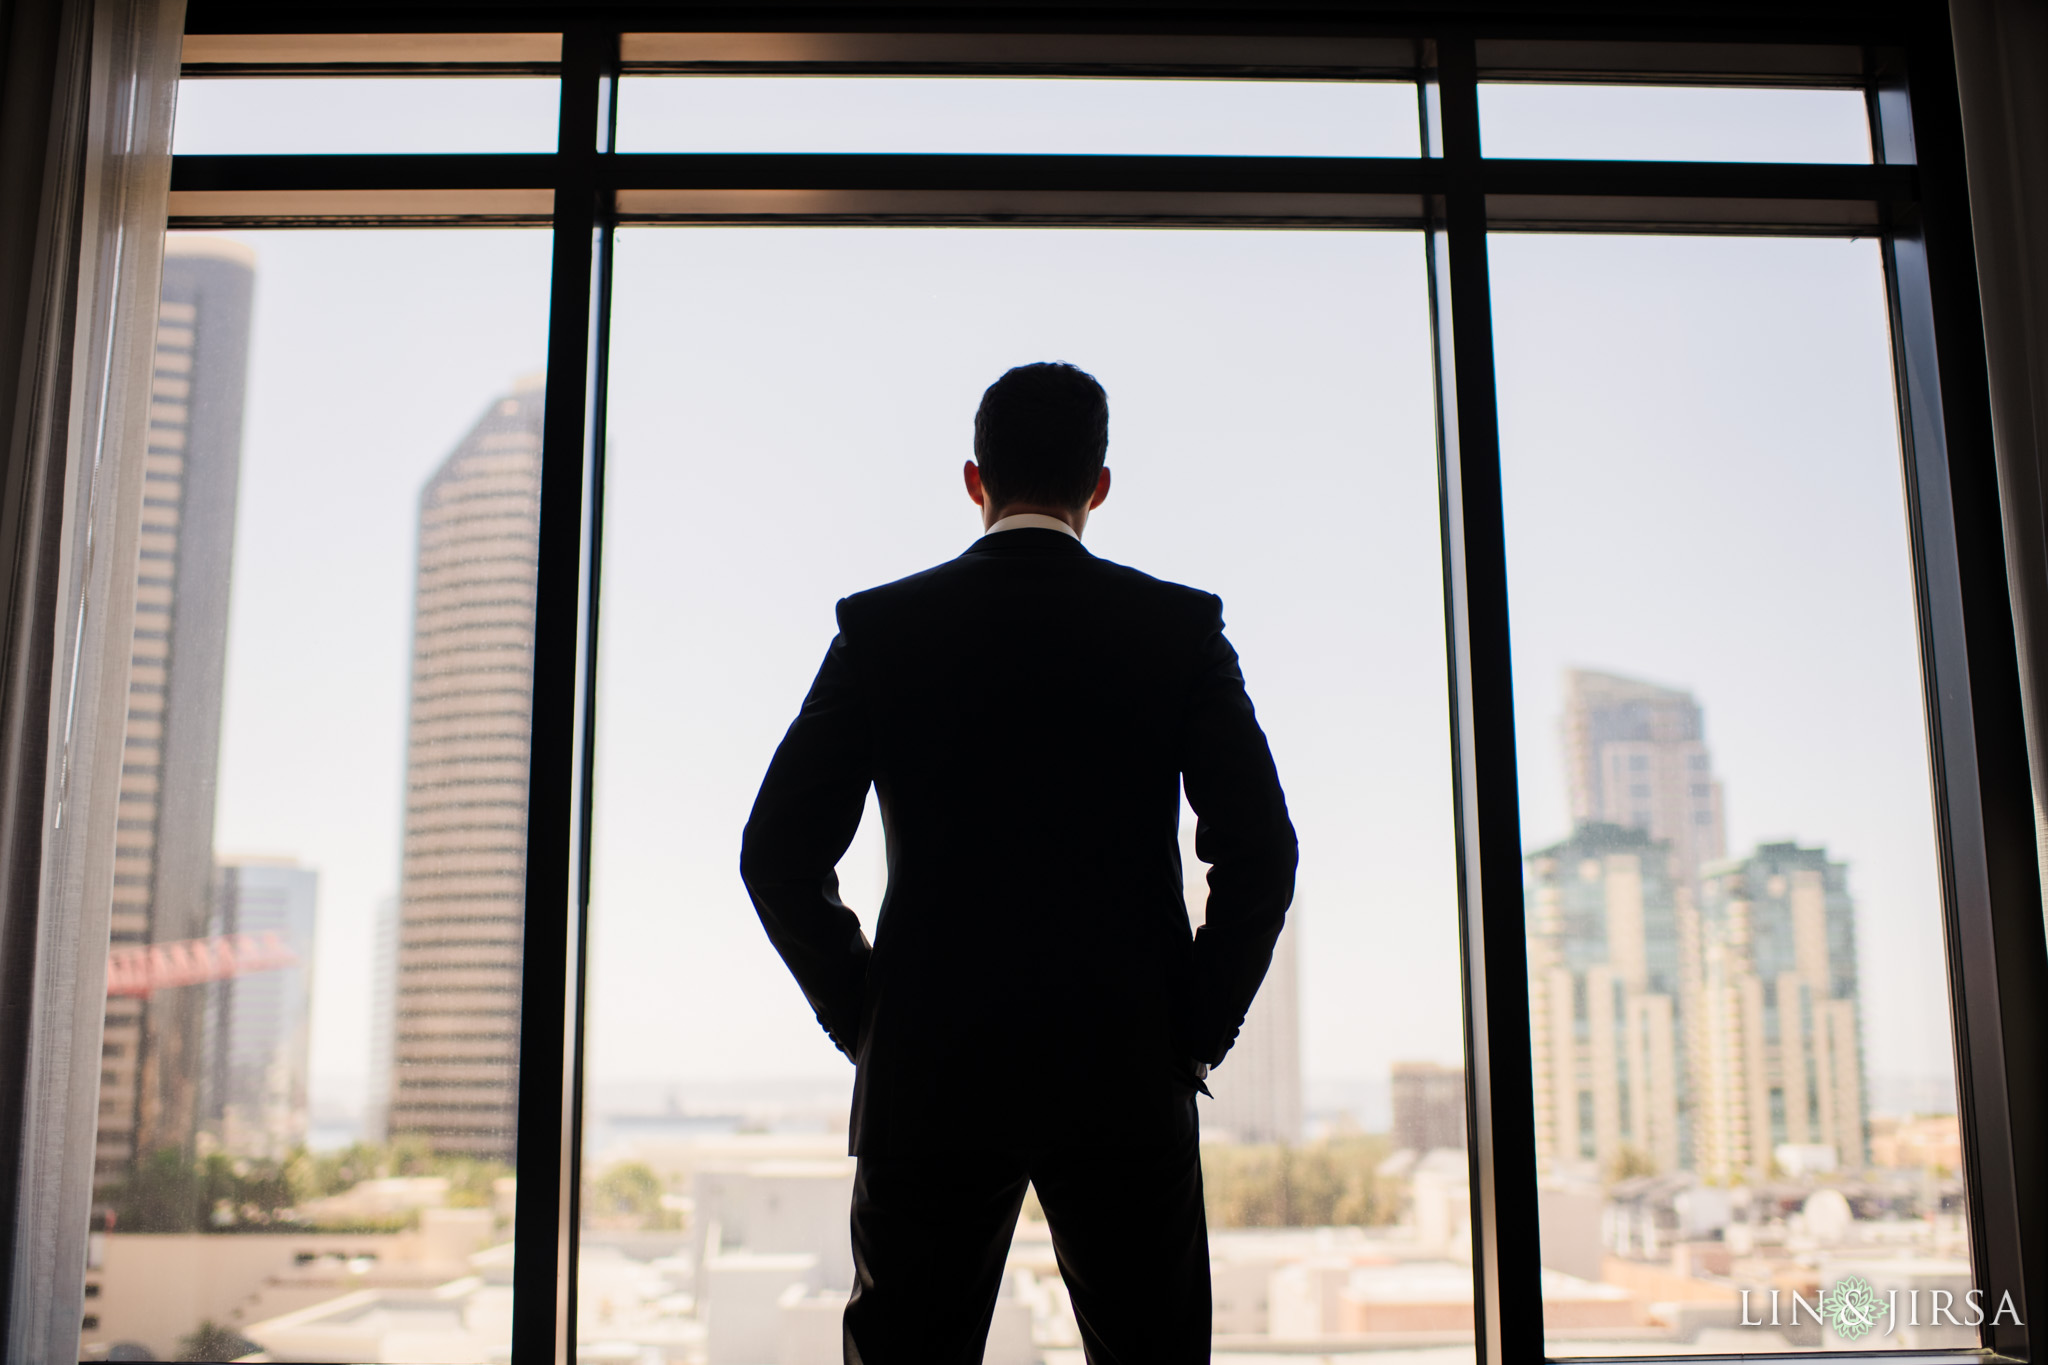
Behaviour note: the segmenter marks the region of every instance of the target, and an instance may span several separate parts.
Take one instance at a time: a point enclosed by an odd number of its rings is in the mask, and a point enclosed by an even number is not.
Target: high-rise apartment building
[[[1462,1067],[1429,1062],[1395,1062],[1391,1068],[1391,1100],[1392,1138],[1395,1148],[1425,1152],[1432,1149],[1464,1150],[1467,1139],[1465,1073]]]
[[[317,905],[317,874],[288,860],[241,858],[220,863],[211,934],[274,934],[298,961],[293,966],[232,976],[208,985],[205,1028],[207,1068],[202,1081],[202,1129],[229,1155],[278,1159],[304,1143],[307,1134],[311,987]]]
[[[1571,839],[1531,856],[1529,942],[1539,1156],[1548,1163],[1589,1162],[1608,1169],[1629,1148],[1660,1170],[1693,1169],[1714,1182],[1763,1178],[1783,1146],[1803,1149],[1797,1159],[1855,1169],[1867,1162],[1854,912],[1845,869],[1819,848],[1767,843],[1744,859],[1726,861],[1722,792],[1704,745],[1701,709],[1688,693],[1609,674],[1575,669],[1568,676],[1563,734],[1575,833]]]
[[[1573,825],[1600,823],[1636,828],[1669,846],[1676,883],[1689,889],[1703,863],[1725,856],[1725,832],[1722,787],[1713,774],[1704,740],[1701,708],[1689,693],[1610,674],[1577,669],[1568,671],[1563,733]]]
[[[213,831],[229,589],[254,281],[254,255],[245,246],[175,233],[166,243],[147,440],[127,718],[117,821],[110,938],[117,948],[204,936],[213,908]],[[137,1159],[164,1148],[192,1151],[198,1130],[205,994],[200,988],[181,987],[107,1001],[95,1166],[96,1188],[120,1183]]]
[[[1212,1096],[1199,1099],[1204,1131],[1227,1134],[1240,1142],[1293,1144],[1301,1140],[1303,1113],[1299,1011],[1298,912],[1291,912],[1276,944],[1270,968],[1253,1002],[1239,1036],[1224,1061],[1206,1080]]]
[[[520,986],[543,392],[536,378],[496,401],[430,478],[421,495],[388,1128],[392,1134],[423,1134],[438,1151],[508,1161],[515,1155]]]
[[[365,1141],[386,1142],[390,1134],[390,1106],[393,1088],[397,1017],[399,907],[397,896],[380,899],[373,928],[368,1081],[361,1132]]]
[[[1304,1111],[1301,1060],[1298,934],[1300,911],[1299,903],[1288,914],[1265,978],[1227,1057],[1206,1081],[1212,1096],[1198,1100],[1203,1130],[1249,1143],[1295,1143],[1301,1140]],[[1207,894],[1206,868],[1193,853],[1193,821],[1183,820],[1181,837],[1184,892],[1192,923],[1198,927],[1205,919]]]
[[[1552,1168],[1590,1164],[1599,1171],[1615,1170],[1630,1156],[1663,1171],[1678,1170],[1689,1154],[1683,1115],[1685,1076],[1681,1034],[1682,994],[1688,970],[1689,914],[1672,880],[1669,847],[1639,828],[1597,823],[1581,825],[1571,838],[1533,854],[1527,914],[1537,1151],[1540,1160]]]
[[[1705,869],[1700,919],[1702,985],[1694,1048],[1698,1169],[1710,1180],[1736,1180],[1766,1175],[1780,1145],[1831,1148],[1837,1165],[1851,1170],[1866,1163],[1865,1094],[1860,1037],[1855,916],[1844,864],[1828,860],[1825,849],[1781,843],[1761,845],[1751,856]]]

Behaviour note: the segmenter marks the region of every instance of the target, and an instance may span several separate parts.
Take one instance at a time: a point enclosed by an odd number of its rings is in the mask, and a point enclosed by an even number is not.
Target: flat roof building
[[[283,859],[240,858],[223,860],[219,868],[212,934],[272,934],[296,960],[294,965],[236,975],[208,984],[205,1027],[207,1070],[203,1081],[201,1127],[231,1156],[283,1159],[307,1140],[311,992],[319,879],[314,871]]]

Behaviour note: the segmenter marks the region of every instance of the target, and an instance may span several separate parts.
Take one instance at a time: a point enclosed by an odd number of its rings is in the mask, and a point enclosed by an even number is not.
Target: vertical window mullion
[[[595,589],[585,571],[594,523],[585,522],[602,409],[595,349],[603,334],[605,259],[611,241],[599,166],[609,149],[611,89],[617,66],[617,34],[606,27],[571,26],[564,31],[542,465],[525,887],[524,977],[519,1046],[519,1165],[512,1354],[518,1365],[550,1365],[573,1356],[577,1156],[575,1138],[581,1110],[576,1042],[580,1029],[587,795],[578,779],[582,768],[587,594]]]
[[[2014,641],[1968,229],[1957,207],[1965,202],[1952,88],[1914,102],[1905,80],[1881,76],[1869,100],[1874,159],[1921,168],[1921,205],[1900,215],[1883,242],[1906,496],[1912,538],[1944,916],[1973,1269],[1986,1304],[1982,1344],[2007,1358],[2028,1359],[2031,1315],[2047,1304],[2048,1182],[2041,1177],[2042,1116],[2033,1102],[2048,1023],[2048,952],[2044,952],[2039,857]],[[1945,51],[1916,53],[1915,86],[1954,61]],[[1992,1320],[2009,1291],[2020,1322]]]
[[[1543,1351],[1527,972],[1501,475],[1478,116],[1475,44],[1469,35],[1439,38],[1436,71],[1421,87],[1427,154],[1442,159],[1445,184],[1426,236],[1435,345],[1461,926],[1465,979],[1468,1114],[1479,1359],[1486,1365],[1539,1359]]]

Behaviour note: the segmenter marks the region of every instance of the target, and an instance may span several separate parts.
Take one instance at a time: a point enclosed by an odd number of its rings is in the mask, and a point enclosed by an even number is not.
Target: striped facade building
[[[1862,1051],[1855,908],[1847,886],[1847,868],[1822,849],[1788,842],[1761,845],[1749,857],[1708,867],[1704,881],[1701,918],[1703,984],[1695,1043],[1700,1173],[1710,1180],[1731,1184],[1767,1178],[1781,1146],[1826,1152],[1820,1165],[1853,1171],[1868,1163],[1866,1092]]]
[[[387,1116],[388,1134],[422,1134],[436,1151],[510,1162],[515,1153],[523,901],[543,392],[537,377],[495,402],[428,481],[420,501],[405,808]]]
[[[213,831],[229,590],[254,281],[254,255],[247,247],[215,238],[172,234],[166,244],[145,462],[128,705],[117,818],[110,940],[117,949],[205,935],[213,909]],[[205,992],[174,990],[107,1000],[95,1162],[95,1189],[121,1184],[137,1161],[168,1149],[192,1153],[199,1129]]]
[[[1695,932],[1689,899],[1670,877],[1670,847],[1639,828],[1588,822],[1567,840],[1532,854],[1526,906],[1536,1148],[1543,1169],[1589,1164],[1602,1172],[1682,1169],[1690,1160],[1683,1023],[1693,967],[1690,944]]]

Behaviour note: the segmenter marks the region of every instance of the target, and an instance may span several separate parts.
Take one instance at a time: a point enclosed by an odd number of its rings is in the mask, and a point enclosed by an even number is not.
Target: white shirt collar
[[[1017,513],[1002,517],[987,528],[983,535],[991,535],[1010,530],[1027,528],[1056,530],[1078,539],[1079,535],[1068,523],[1058,518],[1036,513]]]

